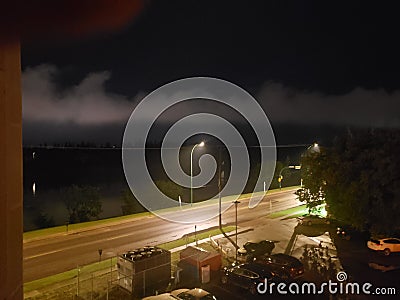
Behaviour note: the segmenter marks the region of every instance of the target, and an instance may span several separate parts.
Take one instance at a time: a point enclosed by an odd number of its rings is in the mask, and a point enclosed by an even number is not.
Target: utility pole
[[[236,239],[236,245],[238,245],[238,204],[241,203],[237,200],[233,202],[235,205],[235,217],[236,233],[235,232]],[[236,248],[235,251],[235,260],[237,263],[238,248]]]
[[[219,156],[218,163],[218,180],[219,200],[219,228],[225,238],[227,238],[235,248],[237,254],[237,250],[239,249],[239,246],[225,233],[222,227],[222,199],[221,195],[222,181],[222,171],[221,164],[222,166],[221,159],[221,147],[218,147],[218,158]]]

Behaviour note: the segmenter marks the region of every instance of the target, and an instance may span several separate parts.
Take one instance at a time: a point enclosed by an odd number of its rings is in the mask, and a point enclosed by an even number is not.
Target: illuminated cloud
[[[110,76],[109,72],[92,73],[87,75],[79,84],[60,92],[54,81],[57,70],[54,66],[44,65],[33,68],[29,68],[24,71],[22,75],[23,97],[23,116],[24,122],[72,123],[82,125],[90,125],[126,122],[133,108],[132,104],[126,97],[106,92],[104,88],[104,83]]]

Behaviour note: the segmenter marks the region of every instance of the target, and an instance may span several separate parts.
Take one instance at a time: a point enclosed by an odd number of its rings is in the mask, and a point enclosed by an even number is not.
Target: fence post
[[[146,294],[146,271],[143,271],[143,296],[147,295]]]
[[[91,300],[93,300],[93,283],[94,277],[93,273],[91,273]]]
[[[110,280],[112,280],[112,256],[110,259]]]
[[[80,275],[80,268],[78,265],[77,270],[77,294],[75,294],[79,297],[80,281],[80,277],[79,279]]]
[[[109,300],[109,295],[110,283],[111,282],[107,281],[107,287],[106,300]]]

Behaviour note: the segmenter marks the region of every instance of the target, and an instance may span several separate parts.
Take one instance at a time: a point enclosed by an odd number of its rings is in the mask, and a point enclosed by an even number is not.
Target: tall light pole
[[[190,160],[190,197],[191,207],[193,204],[193,153],[195,149],[197,146],[202,147],[203,147],[205,143],[202,141],[203,142],[194,145],[191,151]]]
[[[319,146],[317,142],[314,142],[314,143],[307,147],[306,151],[302,155],[302,156],[306,156],[308,153],[308,151],[313,152],[318,152],[319,154],[320,150]],[[303,188],[303,181],[302,177],[300,182],[301,188]]]
[[[235,243],[236,241],[236,246],[239,244],[238,243],[238,204],[241,203],[237,200],[233,202],[235,205],[235,222],[236,228],[235,233],[236,239]],[[238,248],[236,247],[235,251],[235,260],[237,263]]]
[[[237,244],[237,238],[236,240],[236,244],[228,234],[223,230],[222,225],[222,202],[221,191],[223,183],[224,177],[224,171],[221,167],[225,164],[224,163],[221,159],[221,147],[219,147],[218,150],[218,162],[219,160],[218,167],[218,185],[219,205],[219,228],[225,238],[227,238],[235,248],[236,254],[239,248]]]

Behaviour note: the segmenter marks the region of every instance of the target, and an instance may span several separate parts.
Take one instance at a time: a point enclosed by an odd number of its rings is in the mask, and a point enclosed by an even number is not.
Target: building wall
[[[22,256],[22,230],[23,226],[22,221],[22,110],[21,87],[20,47],[18,42],[11,42],[7,44],[0,44],[0,299],[22,299],[23,295]]]

